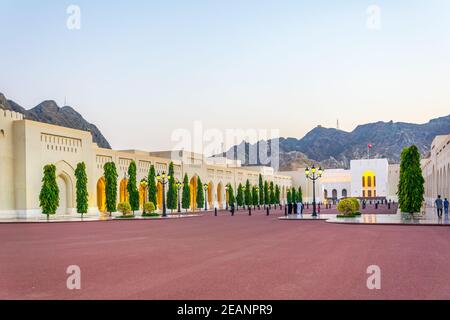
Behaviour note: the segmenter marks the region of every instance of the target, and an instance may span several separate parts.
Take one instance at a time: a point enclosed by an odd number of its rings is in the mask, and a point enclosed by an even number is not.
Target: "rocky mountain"
[[[371,158],[387,158],[390,163],[398,163],[402,149],[413,144],[417,145],[424,157],[429,153],[431,143],[435,136],[450,133],[450,115],[428,121],[430,122],[423,124],[416,124],[400,122],[379,122],[360,125],[351,132],[318,126],[309,132],[301,139],[291,138],[280,138],[273,141],[261,141],[254,144],[242,143],[229,149],[226,153],[226,157],[233,159],[240,159],[244,165],[255,165],[266,164],[258,158],[252,161],[251,155],[257,154],[263,142],[269,145],[267,154],[271,155],[271,142],[278,143],[279,157],[279,170],[292,170],[316,163],[322,164],[326,168],[348,168],[352,159],[367,158],[367,145],[372,143],[373,147],[370,152]]]
[[[84,119],[79,113],[69,106],[59,107],[54,100],[46,100],[33,108],[28,110],[11,100],[6,99],[4,95],[0,93],[0,108],[11,110],[18,112],[23,113],[26,119],[42,122],[85,131],[90,131],[93,137],[93,141],[97,143],[99,147],[111,149],[110,145],[98,128]]]

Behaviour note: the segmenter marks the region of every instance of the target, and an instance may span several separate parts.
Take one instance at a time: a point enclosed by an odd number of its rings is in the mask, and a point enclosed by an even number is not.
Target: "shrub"
[[[121,212],[124,216],[130,214],[131,212],[131,205],[127,202],[123,202],[119,203],[117,208],[119,212]]]
[[[353,198],[346,198],[348,199],[344,199],[340,200],[337,208],[340,213],[344,215],[352,215],[359,210],[359,203],[357,199]]]
[[[154,213],[155,209],[156,210],[155,206],[153,202],[146,202],[144,205],[144,214],[150,214]]]

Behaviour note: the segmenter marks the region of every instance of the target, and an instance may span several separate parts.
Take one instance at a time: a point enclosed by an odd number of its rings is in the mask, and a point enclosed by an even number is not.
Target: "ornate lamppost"
[[[164,171],[162,174],[158,174],[156,178],[159,183],[161,183],[162,187],[163,206],[163,212],[162,216],[165,217],[167,217],[166,209],[165,190],[165,186],[169,181],[170,177],[168,174],[167,177]]]
[[[321,167],[317,170],[314,165],[310,168],[308,166],[305,170],[305,174],[307,179],[309,179],[313,181],[313,211],[312,216],[315,217],[317,216],[316,206],[315,189],[315,183],[322,175],[324,170]]]
[[[181,211],[181,203],[180,194],[180,190],[183,186],[184,184],[179,181],[178,179],[176,183],[177,190],[178,206],[178,213],[182,212]]]
[[[205,183],[203,186],[203,188],[205,192],[205,211],[207,211],[207,200],[208,200],[207,198],[208,184]]]

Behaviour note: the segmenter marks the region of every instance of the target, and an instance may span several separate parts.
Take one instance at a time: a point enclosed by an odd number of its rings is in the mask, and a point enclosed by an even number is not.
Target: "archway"
[[[98,180],[97,185],[97,205],[99,212],[106,212],[106,198],[105,181],[104,177],[102,177]]]
[[[220,182],[217,187],[217,198],[219,209],[223,209],[223,191],[222,182]]]
[[[72,182],[69,176],[65,172],[61,172],[57,177],[57,183],[59,190],[59,205],[56,214],[61,215],[65,215],[70,213],[69,210],[73,208],[73,189]]]
[[[342,198],[346,198],[347,196],[347,191],[348,190],[344,189],[342,191]]]
[[[128,202],[129,200],[129,198],[127,188],[127,183],[128,183],[127,179],[122,179],[120,183],[120,198],[119,196],[120,202]]]
[[[158,209],[163,209],[163,191],[162,184],[158,182],[157,185],[157,205]]]
[[[208,193],[207,191],[208,198],[207,200],[209,209],[213,208],[214,202],[214,185],[212,181],[210,181],[208,185]]]
[[[143,205],[147,202],[147,188],[139,184],[139,198],[140,208],[143,209]]]
[[[362,180],[362,189],[363,197],[375,197],[376,195],[376,177],[374,172],[369,170],[363,173]]]
[[[338,190],[334,189],[332,191],[332,199],[335,200],[337,199],[337,191]]]
[[[325,200],[328,199],[328,192],[325,188],[324,193],[324,198]]]
[[[190,183],[190,190],[191,206],[190,206],[192,210],[195,210],[197,207],[196,201],[197,191],[197,176],[195,176],[191,178]]]

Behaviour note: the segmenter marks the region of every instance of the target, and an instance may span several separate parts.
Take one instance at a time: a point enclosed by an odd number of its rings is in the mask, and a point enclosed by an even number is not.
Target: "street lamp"
[[[306,167],[305,172],[306,178],[312,180],[313,182],[313,211],[312,216],[315,217],[317,216],[316,206],[315,191],[315,183],[322,175],[324,170],[320,167],[317,170],[314,164],[311,168]]]
[[[146,195],[148,183],[146,179],[144,177],[142,180],[141,178],[140,184],[143,194],[143,211],[145,214],[145,205]]]
[[[180,214],[181,210],[180,193],[180,191],[181,187],[182,188],[184,184],[182,183],[178,180],[177,180],[176,184],[177,190],[178,206],[178,211]]]
[[[229,184],[227,185],[226,186],[227,195],[229,196],[226,196],[226,210],[228,210],[229,201],[231,189],[232,188],[230,184]]]
[[[205,192],[205,211],[207,211],[207,196],[208,184],[205,183],[203,186],[203,188]]]
[[[170,176],[165,174],[165,172],[161,173],[163,174],[158,174],[156,178],[159,183],[161,183],[162,187],[163,206],[163,212],[162,216],[165,217],[167,217],[166,209],[165,190],[165,186],[168,182],[170,178]]]
[[[256,187],[255,190],[257,195],[259,196],[259,187]],[[258,204],[258,211],[260,209],[260,205]],[[257,201],[258,202],[259,204],[259,201]],[[259,197],[258,198],[259,200]]]
[[[242,189],[243,201],[243,208],[245,211],[246,200],[245,202],[246,198],[245,194],[246,190],[246,186],[244,186],[246,185],[242,186],[241,191]]]

